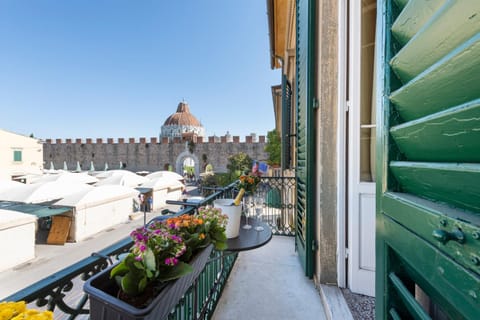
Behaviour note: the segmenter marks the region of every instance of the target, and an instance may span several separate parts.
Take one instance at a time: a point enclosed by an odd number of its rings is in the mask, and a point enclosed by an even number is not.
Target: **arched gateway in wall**
[[[179,154],[176,159],[175,164],[175,171],[180,174],[183,175],[183,166],[186,159],[191,158],[192,158],[194,162],[195,176],[196,177],[198,178],[200,174],[200,163],[198,157],[194,154],[190,153],[188,150]]]

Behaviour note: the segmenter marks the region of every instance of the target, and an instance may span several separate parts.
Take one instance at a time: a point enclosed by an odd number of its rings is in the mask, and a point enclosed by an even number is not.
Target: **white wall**
[[[7,210],[0,210],[0,250],[2,253],[2,259],[0,259],[0,272],[14,267],[21,264],[35,258],[35,243],[36,219],[34,216],[13,211]],[[12,244],[12,239],[15,239],[13,245]]]
[[[31,174],[40,174],[43,170],[43,145],[41,141],[37,139],[10,132],[0,129],[0,179],[4,179],[11,180],[12,176]],[[18,162],[14,162],[14,151],[21,151],[22,156],[22,160]]]
[[[90,207],[74,210],[72,224],[68,238],[69,241],[80,241],[99,232],[129,220],[130,215],[133,211],[133,198],[130,196],[125,198],[116,200]]]

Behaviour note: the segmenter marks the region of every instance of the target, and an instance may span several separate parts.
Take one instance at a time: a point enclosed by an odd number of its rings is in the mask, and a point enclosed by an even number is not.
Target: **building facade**
[[[278,85],[273,87],[277,128],[282,133],[283,169],[295,169],[297,180],[297,230],[296,245],[306,275],[312,277],[321,290],[326,284],[347,287],[356,292],[376,297],[376,319],[425,318],[477,319],[480,308],[479,204],[478,167],[480,145],[478,141],[479,109],[480,5],[479,1],[355,0],[268,0],[272,68],[282,68],[281,97]]]
[[[43,160],[43,145],[40,140],[0,129],[0,179],[5,179],[10,180],[23,175],[32,174],[42,174],[44,165]]]

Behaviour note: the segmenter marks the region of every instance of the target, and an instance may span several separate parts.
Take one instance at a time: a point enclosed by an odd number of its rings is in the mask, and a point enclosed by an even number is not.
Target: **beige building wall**
[[[28,174],[40,174],[43,170],[43,143],[39,140],[0,129],[0,179],[11,180],[13,176],[18,176]]]

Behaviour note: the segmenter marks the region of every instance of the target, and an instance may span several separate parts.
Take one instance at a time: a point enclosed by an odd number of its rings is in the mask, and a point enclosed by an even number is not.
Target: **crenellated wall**
[[[75,170],[78,162],[83,170],[89,170],[92,162],[96,170],[103,170],[107,162],[109,169],[118,169],[121,162],[125,165],[125,169],[133,171],[151,171],[164,170],[166,165],[172,165],[175,171],[177,163],[185,157],[185,151],[190,149],[187,142],[175,137],[173,142],[169,143],[167,137],[158,142],[158,138],[154,137],[147,139],[142,137],[138,139],[133,138],[103,139],[99,138],[95,139],[90,138],[84,139],[65,139],[46,139],[43,146],[45,169],[49,168],[51,161],[56,169],[62,169],[65,162],[69,170]],[[229,156],[242,152],[248,154],[253,160],[268,160],[268,153],[264,152],[266,140],[264,136],[259,136],[257,141],[256,137],[249,136],[245,137],[245,142],[240,142],[240,136],[233,136],[230,143],[225,137],[212,137],[205,139],[198,137],[194,147],[193,153],[199,161],[199,167],[203,168],[206,163],[211,163],[217,172],[225,172]],[[203,160],[204,155],[208,158],[205,164]]]

